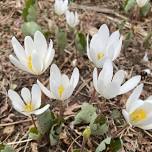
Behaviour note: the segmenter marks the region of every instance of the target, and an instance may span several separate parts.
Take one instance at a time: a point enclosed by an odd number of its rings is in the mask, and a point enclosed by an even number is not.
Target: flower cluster
[[[95,67],[93,73],[93,84],[95,89],[100,95],[106,99],[111,99],[126,93],[135,88],[135,89],[129,98],[126,103],[126,109],[123,109],[122,112],[127,122],[131,125],[139,127],[143,129],[152,129],[152,97],[150,97],[144,101],[138,98],[143,90],[143,83],[137,86],[141,79],[141,76],[139,75],[134,76],[125,82],[125,71],[119,69],[113,76],[113,67],[115,59],[119,56],[121,50],[123,37],[120,35],[119,31],[115,31],[110,36],[110,32],[106,24],[103,24],[95,35],[93,35],[89,45],[89,35],[87,38],[87,54],[90,61],[94,63]],[[72,75],[70,79],[66,74],[62,74],[60,70],[56,64],[52,64],[50,70],[49,89],[44,86],[38,79],[37,84],[33,84],[31,91],[27,88],[23,88],[21,91],[21,97],[14,91],[10,89],[8,92],[8,96],[12,102],[13,107],[19,112],[27,116],[33,114],[37,115],[41,114],[49,108],[49,104],[41,108],[41,90],[48,98],[64,101],[70,98],[74,91],[78,83],[79,79],[79,71],[77,67],[73,69]],[[34,41],[30,36],[26,36],[24,42],[24,49],[15,37],[12,38],[12,43],[16,57],[12,55],[9,56],[11,62],[17,67],[22,70],[34,75],[40,75],[45,72],[52,62],[54,57],[55,53],[52,40],[50,40],[49,46],[44,36],[41,32],[37,31],[34,35]],[[66,14],[66,18],[67,22],[71,27],[75,27],[79,22],[77,11],[75,14],[68,10],[68,0],[56,0],[54,5],[55,11],[58,15]],[[99,74],[97,68],[103,68]]]
[[[57,15],[61,15],[65,14],[66,18],[66,21],[68,25],[72,28],[76,27],[79,23],[79,18],[77,12],[74,13],[74,12],[68,10],[68,0],[55,0],[55,2],[54,6],[55,12]]]

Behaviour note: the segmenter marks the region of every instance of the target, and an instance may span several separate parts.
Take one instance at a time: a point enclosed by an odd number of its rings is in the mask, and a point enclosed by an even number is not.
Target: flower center
[[[24,108],[25,110],[25,112],[32,112],[34,109],[34,107],[31,102],[30,102],[26,104]]]
[[[143,109],[139,109],[135,110],[135,111],[131,113],[130,117],[132,122],[136,123],[143,120],[147,118],[147,112]]]
[[[104,56],[105,55],[101,52],[97,54],[97,60],[102,60]]]
[[[32,69],[32,59],[31,55],[30,55],[27,60],[28,67],[31,71]]]
[[[64,91],[64,89],[63,85],[60,85],[58,88],[58,93],[60,97],[61,97]]]

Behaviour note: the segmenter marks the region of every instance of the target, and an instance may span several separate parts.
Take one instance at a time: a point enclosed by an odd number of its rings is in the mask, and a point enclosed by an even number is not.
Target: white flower
[[[119,55],[121,50],[122,42],[122,35],[121,37],[119,31],[116,31],[111,34],[110,36],[109,31],[109,30],[106,24],[103,24],[95,35],[94,34],[90,42],[90,46],[89,43],[89,39],[87,36],[87,54],[89,59],[94,63],[97,68],[102,68],[104,62],[106,58],[110,58],[112,61],[116,59]]]
[[[107,99],[110,99],[122,94],[126,93],[134,88],[140,82],[141,76],[135,76],[130,79],[122,85],[122,84],[124,80],[125,75],[125,71],[121,70],[117,71],[115,75],[113,77],[113,70],[112,61],[109,59],[107,59],[104,64],[103,67],[102,71],[99,74],[99,76],[97,76],[97,68],[94,69],[93,74],[93,83],[96,90],[102,96]]]
[[[76,68],[74,68],[74,70],[72,74],[70,81],[68,77],[68,76],[64,74],[61,74],[61,72],[57,66],[58,65],[53,64],[50,69],[50,90],[49,90],[45,87],[44,86],[41,82],[37,80],[37,82],[39,85],[41,89],[45,95],[52,99],[63,100],[61,101],[68,99],[72,94],[75,88],[78,83],[79,79],[79,70]]]
[[[37,31],[34,35],[34,42],[30,36],[26,36],[24,40],[24,44],[25,50],[14,36],[12,39],[12,43],[16,57],[15,57],[12,55],[9,56],[11,62],[18,68],[35,75],[39,75],[41,74],[48,68],[52,61],[54,57],[55,52],[53,48],[53,43],[51,39],[50,43],[48,47],[47,44],[46,40],[44,36],[41,32]]]
[[[68,9],[68,0],[55,0],[54,9],[55,9],[55,13],[59,15],[61,15],[65,13]]]
[[[145,6],[148,2],[150,0],[136,0],[138,6],[141,7]]]
[[[31,93],[30,90],[27,88],[23,88],[21,91],[21,97],[14,91],[10,89],[8,92],[8,95],[10,99],[12,102],[12,104],[15,110],[27,116],[30,116],[32,114],[38,115],[43,113],[44,112],[48,109],[50,105],[49,104],[40,109],[39,109],[41,105],[41,92],[40,87],[36,84],[35,83],[32,87]]]
[[[74,12],[66,11],[66,21],[69,26],[73,28],[79,24],[79,18],[77,13],[76,11],[74,15]]]
[[[143,89],[143,83],[135,88],[133,92],[130,96],[126,103],[126,109],[123,109],[122,112],[127,122],[132,126],[132,125],[146,130],[152,129],[152,96],[149,97],[144,101],[140,99],[139,98],[140,95]]]

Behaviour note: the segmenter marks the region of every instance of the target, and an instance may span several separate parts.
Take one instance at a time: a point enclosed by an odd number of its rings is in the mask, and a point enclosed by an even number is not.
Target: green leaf
[[[29,134],[28,134],[30,139],[37,140],[39,140],[42,136],[38,130],[34,127],[33,127],[29,129]]]
[[[115,152],[117,152],[121,150],[122,146],[122,140],[121,142],[120,138],[113,138],[115,139],[111,139],[110,147],[110,151]]]
[[[59,136],[61,132],[63,123],[63,119],[59,118],[55,118],[57,119],[55,120],[53,125],[50,131],[49,137],[50,141],[50,143],[52,146],[56,145],[59,139]]]
[[[76,48],[80,53],[84,54],[85,51],[86,53],[86,44],[87,44],[85,35],[84,34],[79,32],[79,33],[76,34],[75,41]]]
[[[29,7],[31,8],[29,8],[27,17],[26,17],[28,22],[32,21],[36,21],[37,14],[36,9],[36,5],[32,6]]]
[[[57,45],[61,53],[62,52],[63,52],[67,45],[67,33],[60,29],[56,30],[56,39]]]
[[[87,103],[83,103],[83,104],[80,111],[75,117],[75,119],[73,123],[74,125],[79,124],[81,123],[86,124],[90,123],[93,116],[96,115],[96,108],[91,105],[92,104]]]
[[[107,149],[112,152],[116,152],[120,151],[122,147],[122,143],[120,139],[121,138],[114,138],[108,137],[102,141],[97,148],[95,152],[101,152]]]
[[[109,145],[111,141],[111,137],[108,137],[102,141],[98,146],[95,152],[101,152],[105,150],[106,150],[107,146],[108,145]],[[112,150],[112,152],[113,152],[113,151]]]
[[[38,128],[39,132],[43,135],[48,132],[49,132],[49,131],[53,125],[54,123],[55,118],[53,113],[50,112],[50,110],[48,110],[42,114],[37,116]]]
[[[145,6],[143,6],[140,10],[140,14],[143,16],[147,16],[147,15],[150,11],[151,5],[152,4],[149,3],[145,4]]]
[[[23,33],[25,34],[23,35],[35,35],[33,34],[37,31],[41,31],[41,27],[35,22],[25,22],[22,26],[21,28]]]
[[[124,42],[124,47],[125,49],[128,48],[128,47],[132,41],[134,35],[132,31],[130,31],[126,34]]]
[[[15,150],[10,146],[2,144],[0,144],[0,152],[15,152]]]
[[[95,118],[94,116],[93,119],[91,121],[89,127],[90,125],[92,135],[101,135],[105,134],[108,130],[108,126],[106,122],[107,121],[105,117],[101,114],[99,115],[97,117],[97,114]]]
[[[32,16],[36,15],[36,10],[31,11],[30,8],[31,10],[33,6],[34,8],[36,4],[36,0],[26,0],[25,2],[25,6],[23,10],[22,14],[24,21],[28,21],[27,17],[28,15]],[[33,20],[32,19],[32,21],[33,21]],[[34,21],[35,21],[35,20],[34,19]]]
[[[136,4],[136,0],[126,0],[125,2],[124,9],[127,14],[128,12],[128,11],[132,9],[135,5]]]

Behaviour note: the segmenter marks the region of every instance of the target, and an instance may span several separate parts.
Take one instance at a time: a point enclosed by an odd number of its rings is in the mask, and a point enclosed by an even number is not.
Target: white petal
[[[141,7],[145,6],[145,4],[150,0],[136,0],[137,3],[139,7]]]
[[[94,35],[93,36],[90,42],[90,50],[94,49],[92,50],[96,51],[93,53],[98,52],[104,52],[106,48],[107,42],[108,44],[109,34],[109,30],[106,24],[103,24],[100,28],[98,32]]]
[[[112,82],[115,82],[119,84],[120,85],[123,83],[125,75],[125,71],[121,70],[120,70],[116,72],[113,78]]]
[[[59,68],[58,68],[56,64],[52,64],[50,70],[50,89],[53,83],[54,84],[55,82],[56,85],[60,85],[61,81],[61,72]]]
[[[47,110],[49,110],[47,109],[51,106],[48,104],[47,105],[40,109],[34,111],[33,114],[38,115],[42,114],[43,113]]]
[[[31,94],[29,89],[25,87],[21,90],[21,95],[24,101],[27,103],[31,102]]]
[[[126,106],[127,112],[131,107],[129,106],[132,106],[132,103],[138,100],[141,93],[143,89],[143,84],[138,85],[134,90],[133,93],[132,93],[127,101]]]
[[[32,71],[37,75],[41,74],[43,71],[43,60],[41,56],[39,56],[41,55],[35,52],[33,52],[32,55]]]
[[[152,122],[150,122],[151,124],[143,126],[138,126],[142,129],[147,130],[151,130],[152,128]]]
[[[89,41],[89,35],[87,35],[87,55],[90,61],[92,61],[90,54],[90,50]]]
[[[137,100],[136,100],[130,103],[130,105],[126,108],[128,109],[126,109],[129,114],[130,114],[138,108],[142,106],[144,103],[144,101],[139,99]]]
[[[97,87],[97,68],[94,68],[93,75],[93,81],[94,87],[97,91],[98,90]]]
[[[70,83],[73,87],[74,89],[77,85],[79,80],[79,72],[78,68],[74,68],[70,81]]]
[[[51,99],[52,99],[52,96],[50,91],[38,80],[37,81],[37,82],[39,86],[40,87],[42,92],[48,97]]]
[[[113,59],[111,60],[115,60],[119,55],[121,50],[123,37],[121,36],[119,41],[117,45],[117,47],[115,47]]]
[[[39,85],[35,84],[32,86],[32,102],[36,110],[37,109],[41,106],[41,91]]]
[[[25,50],[27,56],[30,56],[31,55],[33,50],[35,50],[34,42],[33,41],[31,37],[30,36],[26,36],[24,40]]]
[[[12,102],[12,104],[15,110],[19,112],[23,111],[24,107],[25,106],[23,101],[19,95],[14,91],[13,90],[9,90],[8,93],[8,95],[10,99]]]
[[[49,49],[48,47],[47,53],[45,59],[44,63],[45,62],[44,64],[45,66],[45,71],[51,63],[53,59],[55,54],[55,50],[53,48],[53,44],[52,40],[50,40]]]
[[[119,95],[122,94],[126,93],[131,90],[135,87],[136,87],[139,82],[140,82],[141,78],[141,76],[135,76],[133,77],[123,84],[120,89]]]
[[[112,61],[109,59],[107,59],[104,64],[103,67],[102,71],[100,72],[99,77],[98,79],[103,81],[105,85],[109,84],[111,82],[113,74],[113,68]]]
[[[20,61],[21,63],[25,64],[26,60],[26,57],[24,49],[15,37],[13,37],[11,41],[14,49],[14,51],[17,57]]]
[[[69,86],[70,82],[70,81],[67,75],[63,74],[62,73],[61,82],[62,86],[63,85],[65,89]]]
[[[47,49],[47,44],[46,40],[44,36],[40,31],[36,31],[34,35],[34,42],[36,49],[38,52],[36,53],[40,54],[41,58],[42,58],[46,55]]]
[[[100,35],[104,35],[104,36],[108,37],[107,40],[109,37],[109,29],[107,25],[106,24],[102,24],[104,25],[101,25],[98,32]]]
[[[123,115],[127,123],[131,123],[129,121],[129,115],[127,111],[123,109],[122,112]]]
[[[13,64],[18,68],[24,71],[31,73],[31,71],[30,71],[23,65],[21,64],[23,63],[19,63],[21,62],[17,60],[13,55],[9,55],[9,58],[12,64]]]
[[[72,94],[74,90],[73,86],[69,85],[63,93],[61,100],[67,100]]]
[[[110,83],[109,83],[103,91],[103,97],[105,97],[107,99],[111,99],[115,97],[119,94],[120,86],[116,83],[112,82]]]

